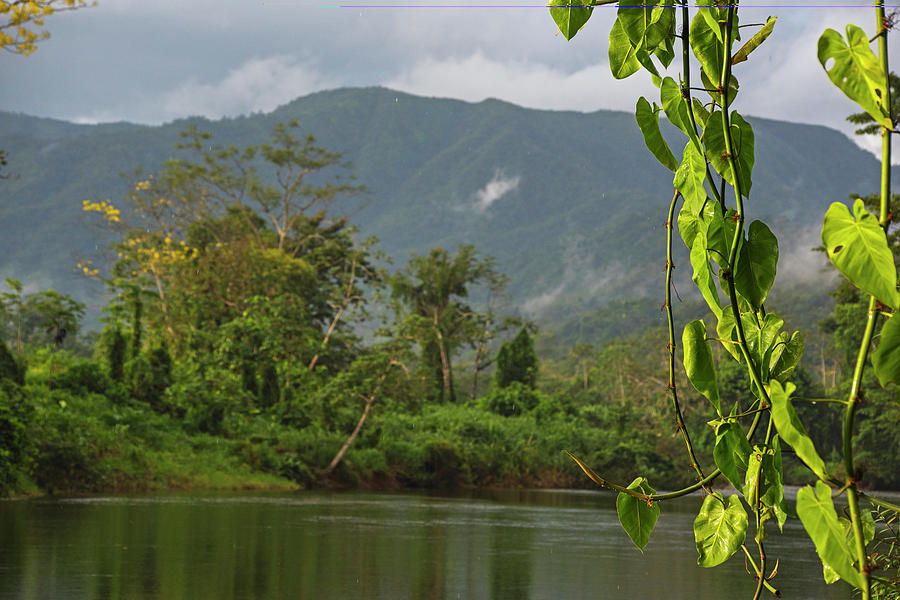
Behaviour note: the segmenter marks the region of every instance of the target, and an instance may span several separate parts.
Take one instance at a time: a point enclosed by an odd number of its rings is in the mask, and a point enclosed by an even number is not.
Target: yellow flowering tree
[[[341,166],[340,155],[318,148],[310,135],[298,141],[292,131],[296,124],[277,125],[269,143],[241,148],[216,146],[210,142],[210,135],[192,129],[182,135],[184,141],[179,147],[189,159],[170,160],[152,176],[137,172],[135,184],[122,210],[108,201],[84,201],[83,210],[95,214],[106,229],[115,232],[116,263],[105,280],[118,290],[138,288],[155,300],[145,314],[147,324],[163,334],[177,355],[190,350],[211,353],[222,343],[220,329],[238,319],[242,330],[266,329],[273,339],[265,341],[273,356],[281,356],[290,347],[293,363],[311,371],[347,359],[347,348],[355,345],[355,337],[345,321],[362,313],[365,302],[363,291],[381,278],[370,262],[372,240],[356,241],[355,230],[344,216],[332,216],[327,209],[335,196],[359,192],[361,187],[341,180],[336,173],[331,180],[324,179],[330,168]],[[245,357],[262,352],[260,344],[236,344],[230,340],[228,354]],[[84,260],[78,267],[85,275],[101,278],[93,265]]]
[[[0,48],[9,52],[25,55],[33,53],[37,48],[38,42],[49,38],[49,32],[43,29],[45,18],[58,12],[77,9],[86,6],[86,1],[80,0],[0,0]]]

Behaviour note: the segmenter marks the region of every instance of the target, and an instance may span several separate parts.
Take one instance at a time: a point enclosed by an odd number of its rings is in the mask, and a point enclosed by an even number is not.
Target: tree
[[[176,356],[189,352],[219,352],[218,329],[238,320],[237,328],[259,328],[263,320],[273,327],[263,334],[270,349],[277,346],[311,370],[321,366],[338,366],[358,340],[347,321],[350,316],[364,315],[365,300],[363,289],[378,285],[381,275],[370,262],[374,238],[359,242],[346,216],[332,216],[328,210],[335,197],[360,193],[362,187],[348,182],[333,169],[346,167],[339,154],[316,147],[314,137],[307,135],[300,142],[294,133],[298,123],[276,124],[270,142],[258,145],[222,147],[211,143],[211,135],[192,127],[181,134],[182,142],[177,146],[189,156],[168,161],[158,173],[146,175],[138,170],[126,213],[106,201],[84,203],[83,210],[100,215],[103,225],[120,238],[113,245],[119,257],[106,281],[116,289],[136,286],[155,298],[144,306],[146,326],[163,334]],[[238,352],[256,351],[247,345]],[[244,359],[234,365],[241,370]]]
[[[0,297],[2,320],[0,324],[4,338],[11,339],[17,354],[21,354],[27,345],[39,346],[50,344],[57,348],[67,339],[74,339],[80,327],[80,321],[84,314],[85,305],[73,299],[70,295],[58,293],[54,290],[46,290],[25,295],[22,283],[12,278],[5,281],[12,291],[3,293]]]
[[[393,297],[403,305],[406,313],[398,315],[398,320],[407,321],[414,331],[421,349],[421,364],[434,399],[455,401],[452,367],[452,356],[462,345],[475,343],[480,333],[477,314],[464,300],[468,297],[470,287],[497,277],[492,257],[479,258],[473,245],[461,245],[452,259],[446,250],[434,247],[427,256],[413,255],[405,269],[395,274],[391,282]]]
[[[48,39],[51,35],[45,30],[40,30],[44,25],[44,18],[58,12],[72,10],[86,6],[85,0],[0,0],[0,49],[13,53],[27,56],[35,51],[39,41]],[[0,150],[0,173],[7,164],[7,156],[4,150]],[[0,174],[0,179],[5,179],[5,175]]]
[[[516,336],[510,341],[502,344],[497,354],[496,384],[501,388],[505,388],[516,382],[520,383],[532,389],[536,387],[538,368],[538,358],[534,348],[534,341],[525,327],[522,327]]]
[[[0,0],[0,48],[6,51],[27,56],[36,50],[38,42],[50,38],[49,32],[40,30],[44,25],[44,18],[58,12],[72,10],[86,6],[84,0]]]

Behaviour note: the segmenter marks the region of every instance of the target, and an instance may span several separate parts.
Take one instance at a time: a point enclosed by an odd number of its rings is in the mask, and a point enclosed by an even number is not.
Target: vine
[[[686,0],[673,4],[651,0],[641,6],[619,4],[609,38],[609,63],[613,76],[619,80],[647,70],[660,93],[660,106],[640,96],[634,116],[650,153],[673,174],[673,194],[668,206],[665,295],[668,328],[669,386],[674,416],[698,481],[680,490],[658,495],[646,478],[638,477],[627,486],[610,482],[570,453],[582,470],[599,485],[618,492],[617,511],[623,528],[640,550],[648,543],[663,501],[704,488],[707,493],[693,525],[699,565],[716,567],[741,549],[754,574],[754,600],[765,590],[779,596],[772,583],[779,562],[767,576],[769,560],[764,543],[769,520],[782,528],[791,511],[784,495],[781,444],[788,444],[818,481],[797,491],[796,512],[820,555],[825,581],[846,580],[868,600],[882,560],[873,559],[875,529],[871,509],[860,509],[860,499],[868,499],[882,520],[898,507],[859,492],[853,456],[854,417],[862,397],[861,378],[869,357],[881,385],[900,384],[900,319],[893,317],[900,306],[896,268],[885,236],[890,223],[890,136],[893,132],[886,37],[893,22],[885,17],[883,1],[875,5],[877,30],[871,40],[859,26],[847,25],[845,37],[830,28],[818,39],[818,58],[830,80],[880,125],[883,140],[880,215],[867,212],[861,199],[850,209],[842,203],[832,203],[823,220],[822,239],[831,262],[850,282],[870,296],[869,309],[848,398],[828,401],[845,404],[842,438],[844,475],[829,472],[792,405],[795,386],[788,380],[804,354],[802,334],[783,330],[784,320],[766,309],[765,302],[776,278],[779,241],[764,222],[745,222],[752,186],[755,144],[752,126],[733,108],[739,89],[732,68],[745,61],[773,33],[776,17],[752,26],[758,30],[735,52],[741,29],[738,4],[690,7]],[[714,468],[705,469],[698,462],[682,416],[675,384],[677,342],[671,303],[673,230],[676,226],[690,254],[693,280],[715,319],[714,334],[703,320],[688,322],[682,333],[683,368],[690,384],[709,401],[715,433]],[[717,342],[748,371],[750,400],[722,406],[710,341]],[[573,4],[571,0],[549,0],[550,14],[568,41],[584,27],[596,6],[615,3],[610,0]],[[687,138],[679,161],[660,132],[660,113]],[[681,73],[678,81],[664,74],[675,58],[675,43],[681,41]],[[834,490],[847,496],[849,520],[839,518],[834,503]],[[720,475],[738,491],[726,496],[707,487]],[[755,553],[746,546],[750,510],[756,524]],[[702,87],[691,86],[691,54],[699,67]],[[709,95],[706,104],[691,95],[696,89]],[[881,314],[886,318],[876,344],[876,327]],[[680,12],[681,34],[675,33]],[[870,47],[877,39],[878,55]]]

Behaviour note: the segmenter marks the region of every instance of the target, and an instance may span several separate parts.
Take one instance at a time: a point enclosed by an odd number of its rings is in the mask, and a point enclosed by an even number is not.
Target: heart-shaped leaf
[[[748,236],[740,251],[737,270],[735,272],[735,285],[739,293],[752,304],[755,309],[759,309],[766,297],[774,282],[779,252],[777,240],[766,225],[759,221],[754,221],[749,225]]]
[[[786,332],[779,334],[779,338],[778,343],[783,343],[783,345],[774,351],[771,356],[770,367],[770,377],[782,382],[786,381],[797,365],[802,357],[805,347],[805,343],[801,331],[796,331],[788,337]]]
[[[694,522],[695,543],[699,554],[698,565],[705,567],[712,567],[723,563],[739,549],[745,538],[748,524],[748,517],[737,495],[730,496],[726,502],[718,492],[706,497],[699,513]]]
[[[884,325],[882,329],[878,346],[872,357],[875,374],[882,386],[886,387],[891,382],[900,385],[900,316],[896,312]]]
[[[648,541],[659,515],[659,503],[650,503],[625,493],[620,492],[617,497],[616,504],[618,517],[623,528],[636,546],[642,552]],[[654,494],[655,491],[644,477],[638,477],[627,487],[632,490],[636,490],[644,494]]]
[[[900,304],[900,295],[896,290],[897,276],[891,251],[888,246],[885,235],[876,218],[865,209],[863,200],[858,198],[854,202],[853,208],[855,221],[846,205],[836,202],[831,205],[825,215],[822,233],[822,239],[829,257],[837,269],[843,274],[857,287],[876,298],[883,303],[896,309]]]
[[[710,401],[717,413],[721,416],[721,408],[715,369],[707,337],[706,324],[701,320],[694,320],[687,324],[684,329],[682,338],[684,353],[684,365],[686,374],[692,385]]]
[[[624,79],[641,69],[641,64],[636,55],[636,49],[631,43],[620,21],[616,18],[609,35],[609,40],[608,55],[610,68],[613,76],[617,79]]]
[[[862,29],[852,24],[846,26],[847,42],[836,30],[828,29],[823,33],[818,42],[818,58],[832,82],[850,98],[865,110],[876,122],[891,130],[892,124],[890,117],[882,107],[881,101],[888,92],[886,75],[870,46],[869,38]]]
[[[741,490],[743,479],[738,469],[746,471],[748,467],[748,458],[751,452],[750,446],[741,427],[736,422],[727,422],[717,427],[714,451],[714,459],[717,466],[735,489]]]
[[[583,0],[550,0],[548,4],[551,16],[566,39],[571,40],[586,23],[589,19],[592,13],[593,6],[589,6],[590,2]]]
[[[834,508],[830,488],[823,481],[817,481],[815,489],[808,485],[800,489],[797,494],[797,513],[813,543],[823,564],[829,567],[848,583],[857,587],[862,587],[864,583],[862,576],[853,566],[853,558],[845,535]],[[830,578],[827,570],[824,575],[827,582]]]
[[[752,186],[752,170],[755,162],[754,149],[755,142],[752,127],[735,111],[731,112],[730,124],[732,149],[738,174],[736,179],[731,159],[726,149],[725,137],[721,111],[715,111],[711,116],[702,138],[707,150],[707,156],[715,169],[721,175],[733,186],[739,183],[742,196],[748,197]]]

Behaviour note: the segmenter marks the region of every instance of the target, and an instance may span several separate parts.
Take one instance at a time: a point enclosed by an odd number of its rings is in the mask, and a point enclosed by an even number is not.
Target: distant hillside
[[[154,127],[121,123],[90,126],[0,112],[0,146],[8,152],[10,179],[0,182],[0,275],[76,293],[98,307],[101,303],[98,287],[71,272],[76,255],[90,255],[105,242],[81,222],[81,202],[86,199],[121,200],[129,184],[118,175],[141,167],[151,172],[173,154],[178,132],[191,123],[214,133],[216,143],[240,145],[265,141],[274,124],[295,119],[327,149],[344,151],[358,180],[370,190],[361,206],[358,200],[337,208],[350,212],[364,234],[375,234],[396,265],[404,265],[409,252],[468,243],[497,258],[501,268],[511,279],[510,293],[524,312],[546,316],[594,308],[612,299],[661,295],[666,209],[671,193],[671,175],[646,152],[631,114],[608,111],[585,113],[530,110],[493,99],[478,103],[418,97],[380,88],[323,91],[297,100],[268,114],[215,121],[191,119]],[[817,241],[821,218],[829,204],[853,192],[867,193],[875,189],[880,167],[873,158],[837,131],[822,127],[751,118],[756,134],[756,165],[748,218],[764,218],[782,239],[783,276],[809,277],[823,260],[807,252]],[[679,269],[680,292],[689,292],[689,268]]]

